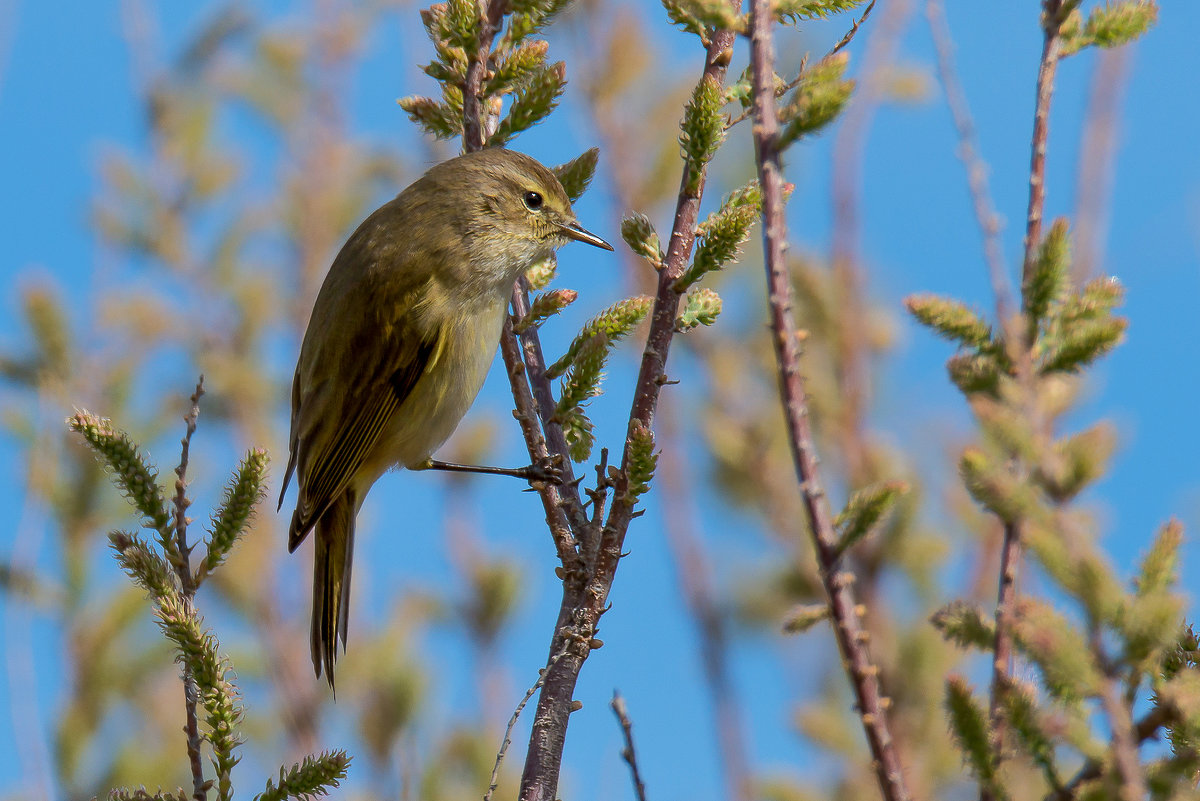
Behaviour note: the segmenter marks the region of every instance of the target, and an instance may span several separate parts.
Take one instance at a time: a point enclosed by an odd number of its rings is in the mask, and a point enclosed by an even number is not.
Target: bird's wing
[[[293,448],[300,470],[299,496],[289,538],[289,550],[294,550],[321,515],[345,490],[373,449],[391,417],[412,391],[421,377],[437,357],[442,339],[441,331],[428,332],[423,337],[409,331],[390,342],[363,343],[342,355],[330,381],[299,399],[297,440]]]

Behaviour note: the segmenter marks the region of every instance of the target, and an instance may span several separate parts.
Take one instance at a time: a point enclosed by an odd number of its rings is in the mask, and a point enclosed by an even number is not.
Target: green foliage
[[[599,158],[599,149],[595,147],[589,149],[574,159],[564,164],[556,166],[552,170],[562,185],[572,203],[576,202],[586,190],[594,176]]]
[[[552,255],[543,261],[534,264],[526,271],[525,278],[532,290],[542,290],[551,283],[556,274],[557,264],[556,256]]]
[[[544,67],[546,55],[550,44],[544,40],[532,40],[523,43],[505,53],[499,54],[494,73],[484,84],[484,95],[500,95],[508,93],[529,81],[531,77]]]
[[[1118,2],[1108,2],[1092,11],[1081,27],[1079,11],[1074,11],[1063,24],[1061,34],[1063,41],[1061,47],[1061,56],[1072,55],[1089,46],[1108,48],[1119,47],[1138,38],[1157,22],[1158,5],[1150,0],[1122,0]]]
[[[962,601],[954,601],[940,609],[930,618],[930,622],[937,628],[944,638],[962,647],[974,647],[986,652],[993,648],[995,639],[995,626],[993,620],[975,605]]]
[[[715,323],[722,310],[722,302],[720,296],[714,291],[705,287],[701,287],[692,290],[685,296],[682,309],[677,316],[675,327],[676,332],[687,332],[699,325],[709,326]]]
[[[539,32],[553,21],[554,17],[569,5],[570,0],[514,0],[511,5],[511,16],[508,29],[505,34],[505,44],[515,44],[520,42],[526,37]]]
[[[1018,481],[1004,465],[997,464],[982,451],[975,448],[967,448],[960,461],[960,475],[968,491],[977,502],[1006,522],[1012,523],[1021,519],[1035,507],[1036,501],[1028,486]]]
[[[345,778],[351,758],[343,751],[337,750],[307,756],[299,763],[286,770],[280,769],[277,785],[268,778],[265,790],[255,796],[255,801],[284,801],[289,798],[306,800],[328,795],[329,789],[338,787],[340,780]]]
[[[432,98],[419,96],[410,96],[399,99],[397,102],[413,121],[419,125],[428,133],[439,139],[449,139],[461,134],[463,121],[461,104],[456,108],[448,103],[440,102]]]
[[[945,682],[945,706],[954,739],[963,755],[965,763],[982,786],[989,790],[996,799],[1004,799],[1008,797],[1002,785],[998,782],[997,765],[989,743],[989,731],[985,712],[974,698],[971,689],[966,680],[959,676],[952,676]]]
[[[1074,372],[1098,359],[1116,347],[1122,340],[1128,323],[1122,318],[1109,317],[1105,319],[1080,321],[1067,328],[1059,328],[1055,337],[1046,342],[1045,352],[1038,367],[1042,373],[1065,372]]]
[[[1078,629],[1056,610],[1041,602],[1031,598],[1022,598],[1017,602],[1013,624],[1014,641],[1040,672],[1047,690],[1057,699],[1068,701],[1083,699],[1095,695],[1101,686],[1102,678],[1091,652]]]
[[[575,290],[565,289],[555,289],[536,296],[531,304],[529,313],[521,319],[514,323],[514,331],[519,334],[525,331],[539,326],[550,317],[556,315],[576,300],[578,294]]]
[[[996,398],[999,392],[1002,375],[1006,372],[1001,365],[1001,359],[994,353],[969,352],[957,354],[949,359],[946,364],[949,379],[966,395],[980,394]]]
[[[1111,424],[1100,423],[1082,432],[1062,438],[1055,442],[1051,453],[1039,462],[1034,473],[1034,478],[1051,499],[1061,503],[1069,501],[1090,484],[1104,474],[1116,445],[1116,432]]]
[[[875,483],[855,491],[848,501],[845,507],[833,521],[839,535],[836,551],[838,555],[842,555],[873,531],[878,524],[892,509],[903,495],[908,494],[909,486],[900,480]]]
[[[583,412],[583,405],[591,398],[600,394],[599,386],[603,376],[603,368],[609,346],[608,335],[602,330],[598,330],[576,346],[573,342],[574,353],[560,387],[560,395],[554,418],[561,423],[567,436],[571,456],[576,462],[588,459],[594,439],[591,424]]]
[[[487,140],[490,146],[502,146],[508,143],[516,134],[526,130],[544,119],[556,107],[558,99],[564,90],[566,82],[564,62],[557,62],[547,67],[543,67],[533,72],[517,91],[507,114],[500,122],[495,133]]]
[[[827,57],[806,71],[791,98],[779,111],[779,119],[783,126],[777,140],[778,150],[784,150],[799,138],[817,132],[837,117],[853,93],[855,81],[843,78],[849,56],[844,52]]]
[[[628,438],[629,464],[627,481],[629,498],[634,501],[648,490],[657,466],[657,455],[654,450],[655,444],[653,432],[639,420],[635,420],[631,425]]]
[[[657,270],[661,269],[665,259],[665,255],[662,251],[659,237],[652,223],[648,217],[638,212],[633,212],[622,220],[621,233],[624,240],[635,253],[650,262],[653,267]]]
[[[699,193],[702,173],[725,137],[724,119],[721,110],[724,104],[723,90],[719,82],[712,76],[707,75],[697,84],[685,109],[679,141],[687,168],[688,179],[685,190],[688,195],[695,196]],[[713,0],[723,6],[725,0]]]
[[[1005,720],[1012,731],[1014,741],[1043,773],[1050,787],[1063,787],[1055,762],[1055,751],[1048,724],[1038,707],[1035,690],[1029,686],[1009,678],[1002,684],[998,695]]]
[[[1062,515],[1057,526],[1035,522],[1026,525],[1024,533],[1025,542],[1050,577],[1072,596],[1081,602],[1092,620],[1111,625],[1119,619],[1124,601],[1124,593],[1121,583],[1111,567],[1088,541],[1073,536],[1066,527],[1073,523]]]
[[[697,227],[698,239],[691,266],[681,275],[674,285],[677,291],[683,291],[692,286],[710,272],[720,269],[739,258],[742,245],[748,240],[750,228],[760,216],[761,196],[756,184],[729,195],[718,210],[712,213]]]
[[[818,623],[831,617],[828,604],[799,604],[792,607],[785,616],[782,628],[785,633],[792,634],[804,633]]]
[[[1044,321],[1052,304],[1061,300],[1069,287],[1070,259],[1068,222],[1063,218],[1058,218],[1053,224],[1041,243],[1031,269],[1026,274],[1023,289],[1023,309],[1029,321],[1030,330],[1035,332]]]
[[[774,0],[771,5],[776,19],[782,22],[797,23],[804,20],[821,19],[856,8],[862,4],[865,0]]]
[[[918,321],[946,339],[966,347],[981,348],[989,345],[992,341],[992,332],[990,326],[976,313],[971,310],[964,304],[955,300],[926,294],[910,296],[905,301],[906,308]]]
[[[689,10],[691,5],[685,0],[661,0],[671,22],[685,31],[692,33],[700,37],[703,44],[708,45],[708,33],[704,22]]]
[[[219,509],[213,516],[207,552],[197,574],[197,584],[201,581],[224,561],[233,545],[244,532],[257,504],[262,500],[266,492],[266,475],[269,458],[263,449],[253,449],[247,454],[227,486],[224,498]]]
[[[173,563],[178,563],[182,560],[174,543],[171,521],[163,492],[158,483],[158,473],[124,432],[116,430],[108,419],[102,418],[85,411],[79,411],[67,421],[70,429],[80,434],[112,472],[114,479],[124,495],[144,517],[144,525],[158,532],[160,542]]]
[[[1143,560],[1135,582],[1136,592],[1140,597],[1167,590],[1173,582],[1178,565],[1178,551],[1183,539],[1183,527],[1179,521],[1172,519],[1161,527],[1150,550]]]
[[[547,377],[556,378],[562,375],[578,358],[583,349],[601,332],[605,335],[604,344],[606,348],[623,338],[644,318],[653,305],[654,300],[651,296],[641,295],[614,303],[587,322],[572,342],[566,353],[546,370]]]
[[[672,22],[694,32],[701,33],[694,28],[697,24],[718,30],[726,30],[745,33],[746,27],[746,17],[736,13],[727,0],[664,0],[664,5]]]

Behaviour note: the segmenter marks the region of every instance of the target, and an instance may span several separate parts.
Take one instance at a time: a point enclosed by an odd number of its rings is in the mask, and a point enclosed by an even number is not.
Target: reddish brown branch
[[[186,426],[185,434],[181,441],[181,456],[179,464],[176,468],[175,494],[173,498],[175,546],[178,559],[174,566],[181,586],[181,593],[185,608],[190,612],[197,587],[189,563],[191,548],[187,541],[187,527],[190,519],[185,514],[190,502],[186,495],[186,473],[189,462],[190,441],[196,428],[199,414],[199,399],[204,393],[202,375],[190,399],[191,405],[188,413],[184,418]],[[203,801],[207,799],[208,784],[204,778],[201,754],[201,739],[198,728],[197,704],[199,700],[197,684],[189,669],[184,665],[182,672],[184,686],[186,719],[185,728],[188,754],[193,783],[193,800]]]
[[[1045,161],[1050,107],[1060,47],[1059,35],[1061,0],[1043,0],[1043,20],[1044,40],[1038,74],[1031,153],[1028,206],[1023,258],[1022,287],[1026,286],[1033,269],[1040,243],[1045,199]],[[1016,581],[1022,555],[1022,527],[1019,520],[1005,524],[995,622],[994,656],[989,707],[992,742],[997,761],[1003,760],[1004,722],[1002,696],[1012,672],[1012,623],[1017,595]],[[1024,324],[1017,362],[1018,379],[1023,383],[1027,406],[1034,390],[1032,371],[1033,332]],[[1026,468],[1019,459],[1013,467],[1021,480]],[[980,794],[981,801],[991,801],[991,794],[983,788]]]
[[[785,262],[786,233],[779,152],[776,148],[778,124],[773,87],[772,17],[767,0],[750,0],[752,82],[754,89],[754,140],[763,199],[764,247],[772,328],[779,369],[781,393],[795,467],[834,624],[834,631],[851,681],[882,794],[890,801],[910,798],[887,721],[877,668],[872,664],[854,596],[852,574],[840,568],[836,532],[819,477],[803,379],[799,368],[800,349],[792,312],[791,289]]]
[[[565,645],[571,646],[567,655],[547,671],[547,678],[538,701],[519,797],[524,801],[549,801],[555,797],[568,717],[572,710],[574,689],[608,599],[628,527],[635,515],[633,499],[627,494],[623,478],[617,482],[615,498],[606,525],[598,532],[589,525],[585,571],[566,570],[563,597],[549,653],[555,654]],[[703,174],[696,190],[689,193],[690,176],[685,165],[666,262],[658,277],[658,287],[630,415],[629,432],[641,426],[651,427],[661,388],[665,382],[665,365],[675,327],[681,293],[673,286],[690,260],[703,185]],[[723,84],[735,36],[732,32],[714,32],[706,49],[704,76]],[[630,459],[627,440],[619,474],[625,476]],[[732,8],[740,11],[740,0],[732,0]]]

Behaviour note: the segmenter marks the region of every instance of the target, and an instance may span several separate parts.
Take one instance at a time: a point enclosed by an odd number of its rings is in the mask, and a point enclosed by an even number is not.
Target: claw
[[[560,454],[552,454],[527,467],[522,470],[524,476],[531,482],[542,482],[557,485],[562,485],[565,479],[564,460]]]

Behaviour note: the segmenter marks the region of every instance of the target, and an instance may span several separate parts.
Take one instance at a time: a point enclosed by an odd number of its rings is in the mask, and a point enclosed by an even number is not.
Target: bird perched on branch
[[[550,476],[546,465],[510,470],[446,464],[431,459],[431,454],[451,435],[479,391],[496,350],[514,280],[571,239],[611,250],[609,243],[581,227],[555,174],[531,157],[497,147],[463,155],[434,166],[396,197],[370,215],[349,238],[335,259],[318,294],[302,344],[293,382],[290,454],[279,505],[294,472],[299,493],[290,528],[288,549],[293,552],[315,527],[311,652],[315,671],[333,686],[337,639],[346,644],[355,519],[366,493],[389,468],[466,470],[514,475],[529,479]]]

